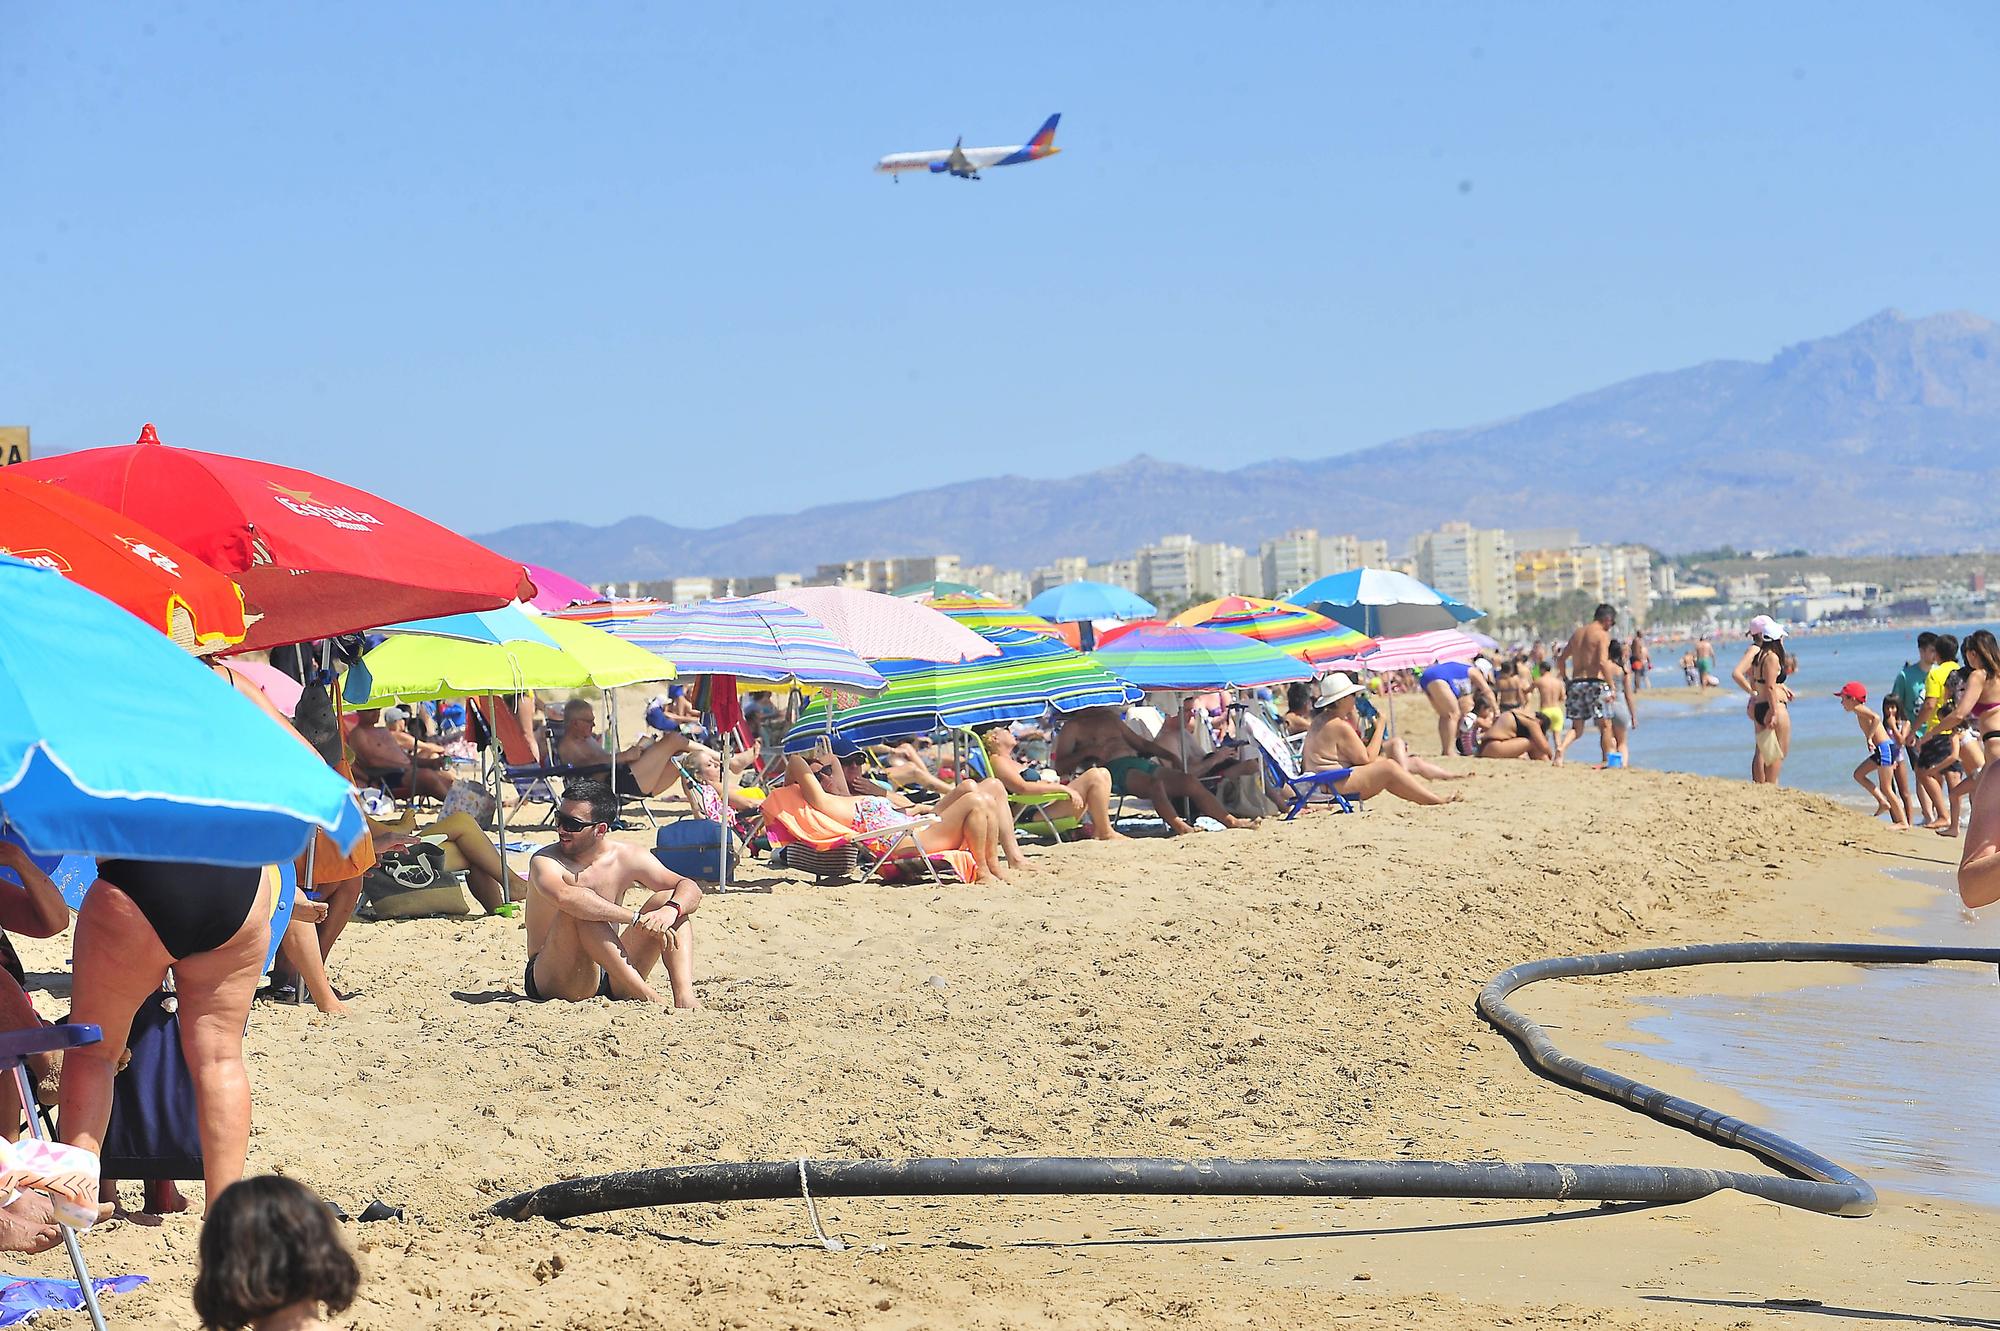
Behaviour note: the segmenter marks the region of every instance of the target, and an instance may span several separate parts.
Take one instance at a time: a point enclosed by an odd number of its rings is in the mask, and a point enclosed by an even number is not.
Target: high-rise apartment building
[[[1478,529],[1463,521],[1443,524],[1437,531],[1417,534],[1413,542],[1417,577],[1433,587],[1498,619],[1512,616],[1517,604],[1514,548],[1508,533],[1500,529]]]

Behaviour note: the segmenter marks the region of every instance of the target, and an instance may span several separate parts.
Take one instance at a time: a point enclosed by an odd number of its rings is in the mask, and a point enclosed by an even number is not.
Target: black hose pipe
[[[1540,1163],[1318,1160],[1178,1160],[1158,1158],[953,1158],[722,1163],[630,1171],[558,1182],[508,1198],[490,1209],[500,1217],[562,1219],[633,1207],[789,1198],[808,1190],[820,1196],[1125,1194],[1308,1196],[1416,1196],[1458,1198],[1683,1202],[1727,1189],[1822,1213],[1863,1217],[1874,1210],[1875,1192],[1864,1180],[1820,1155],[1765,1129],[1584,1062],[1558,1050],[1540,1027],[1506,1002],[1513,992],[1541,980],[1714,964],[1789,961],[1910,964],[1952,960],[2000,965],[2000,949],[1844,944],[1745,942],[1661,948],[1549,959],[1513,967],[1488,982],[1477,999],[1481,1014],[1517,1042],[1530,1062],[1556,1080],[1608,1098],[1722,1144],[1743,1149],[1786,1171],[1789,1177],[1674,1166]]]

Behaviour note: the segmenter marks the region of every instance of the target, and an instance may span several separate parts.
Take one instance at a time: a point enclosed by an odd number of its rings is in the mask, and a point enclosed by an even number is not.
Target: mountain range
[[[1744,548],[1801,548],[1828,554],[1925,553],[1980,549],[1990,542],[2000,469],[2000,327],[1964,311],[1912,318],[1887,310],[1842,333],[1786,347],[1768,362],[1718,361],[1631,379],[1521,416],[1470,428],[1434,431],[1331,457],[1263,462],[1223,472],[1147,458],[1055,481],[1008,476],[691,530],[639,515],[601,528],[566,521],[523,524],[477,538],[500,552],[594,580],[803,571],[837,560],[955,552],[965,561],[1028,569],[1063,555],[1113,559],[1175,531],[1249,547],[1295,526],[1390,540],[1393,549],[1445,519],[1508,527],[1576,526],[1586,540],[1642,542],[1673,553],[1728,544]]]

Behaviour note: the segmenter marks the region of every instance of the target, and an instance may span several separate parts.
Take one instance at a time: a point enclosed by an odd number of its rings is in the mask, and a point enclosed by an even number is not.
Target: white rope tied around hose
[[[829,1236],[823,1227],[815,1202],[810,1193],[807,1178],[807,1157],[801,1156],[798,1161],[798,1169],[800,1188],[815,1235],[826,1250],[833,1252],[845,1251],[848,1245],[842,1240]]]

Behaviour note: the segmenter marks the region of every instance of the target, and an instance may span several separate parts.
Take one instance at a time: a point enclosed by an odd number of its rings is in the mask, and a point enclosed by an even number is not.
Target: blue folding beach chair
[[[1345,813],[1355,812],[1356,805],[1336,787],[1353,773],[1350,767],[1310,773],[1300,770],[1297,755],[1268,719],[1253,711],[1245,709],[1239,712],[1240,723],[1261,753],[1269,782],[1282,802],[1289,801],[1284,820],[1291,821],[1311,802],[1322,797]]]
[[[98,1043],[103,1038],[100,1028],[94,1025],[66,1024],[40,1026],[0,1033],[0,1060],[10,1064],[30,1136],[40,1140],[51,1140],[37,1111],[37,1101],[28,1062],[29,1056]],[[68,1226],[59,1224],[65,1247],[78,1281],[84,1305],[95,1331],[105,1331],[105,1325],[75,1232]]]

